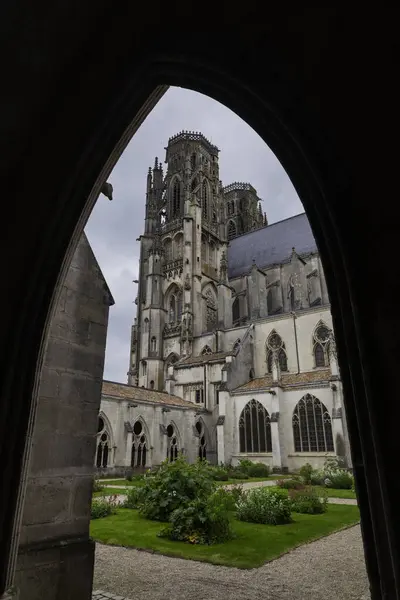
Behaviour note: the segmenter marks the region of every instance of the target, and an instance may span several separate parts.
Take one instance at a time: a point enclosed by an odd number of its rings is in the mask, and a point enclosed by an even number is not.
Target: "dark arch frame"
[[[351,20],[333,51],[323,44],[324,73],[329,73],[329,100],[322,74],[317,97],[326,97],[325,112],[306,105],[307,87],[310,83],[309,70],[295,69],[296,52],[290,58],[279,26],[279,8],[272,10],[266,31],[252,32],[253,44],[246,45],[246,38],[227,54],[197,50],[180,38],[177,45],[161,31],[149,41],[147,33],[132,35],[126,29],[136,12],[113,15],[113,32],[108,29],[110,13],[101,2],[73,17],[68,11],[58,21],[56,10],[47,23],[54,34],[45,40],[32,39],[24,28],[35,24],[41,15],[19,21],[18,37],[5,37],[5,54],[12,62],[17,40],[33,60],[10,68],[17,83],[7,97],[20,132],[3,136],[8,163],[3,164],[10,178],[2,184],[11,191],[15,202],[10,206],[9,234],[4,237],[5,248],[17,259],[21,240],[30,259],[10,276],[7,297],[2,298],[2,314],[9,315],[2,334],[6,351],[2,365],[2,397],[0,421],[4,442],[1,447],[0,501],[1,555],[8,557],[10,546],[26,437],[30,437],[37,398],[38,374],[43,354],[42,335],[47,332],[49,309],[54,306],[77,240],[104,181],[125,144],[119,142],[126,131],[126,141],[140,121],[129,126],[135,115],[148,113],[148,97],[160,95],[159,84],[181,85],[209,95],[233,109],[257,131],[281,160],[304,203],[321,253],[328,283],[336,334],[364,533],[372,541],[367,550],[369,571],[376,575],[375,591],[380,590],[379,576],[387,581],[386,593],[393,593],[400,535],[379,519],[383,505],[389,516],[396,505],[396,495],[389,497],[389,445],[393,439],[382,420],[389,411],[378,411],[378,399],[382,397],[382,379],[371,375],[376,365],[372,359],[375,332],[368,332],[365,323],[380,315],[380,305],[367,302],[368,265],[363,265],[361,249],[366,247],[373,224],[358,233],[358,248],[349,241],[360,220],[357,199],[362,197],[356,183],[352,184],[353,145],[342,148],[332,120],[333,106],[340,100],[337,91],[353,81],[355,72],[364,81],[357,54],[348,52],[354,40]],[[295,15],[293,41],[305,40],[307,18],[321,37],[340,22],[340,14],[322,8],[314,14]],[[18,217],[25,197],[32,201],[31,186],[45,160],[47,167],[46,189],[37,192],[35,209],[22,225]],[[378,52],[382,58],[380,77],[390,72],[392,64],[386,42],[374,51],[374,61],[379,64]],[[392,101],[397,107],[396,94],[387,93],[379,130],[384,132]],[[379,364],[387,370],[393,359],[383,343]],[[379,84],[365,100],[376,113]],[[360,32],[361,42],[357,46],[368,64],[368,49]],[[7,557],[1,567],[0,593],[4,590]],[[244,15],[232,14],[231,21],[240,23]],[[32,90],[30,110],[26,111],[25,100]],[[340,218],[340,209],[346,208],[346,219]],[[99,94],[99,83],[107,78],[106,83]],[[338,85],[332,84],[332,73],[337,77]],[[270,63],[266,57],[281,57]],[[34,88],[40,89],[40,104]],[[252,54],[254,46],[264,49]],[[23,177],[17,177],[22,164]],[[390,375],[385,385],[393,383]]]

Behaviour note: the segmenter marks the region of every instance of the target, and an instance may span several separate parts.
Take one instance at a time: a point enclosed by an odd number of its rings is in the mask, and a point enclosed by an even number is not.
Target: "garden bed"
[[[229,479],[225,481],[216,481],[217,485],[223,485],[240,484],[253,482],[272,481],[276,481],[281,479],[290,478],[293,476],[289,475],[281,475],[277,474],[277,475],[266,476],[262,477],[256,477],[245,479]],[[100,480],[101,485],[108,486],[108,485],[123,486],[134,486],[140,484],[141,479],[133,479],[130,481],[121,479],[115,480],[104,480]]]
[[[118,508],[116,514],[102,519],[97,519],[91,522],[90,533],[95,540],[107,544],[136,548],[175,557],[246,569],[260,567],[266,562],[275,559],[298,546],[328,535],[341,529],[357,524],[359,520],[359,510],[357,506],[341,505],[330,505],[327,512],[320,515],[292,514],[293,522],[286,525],[260,525],[232,520],[232,528],[236,538],[226,542],[209,546],[205,545],[195,545],[157,537],[158,532],[163,527],[162,523],[143,519],[136,510]]]

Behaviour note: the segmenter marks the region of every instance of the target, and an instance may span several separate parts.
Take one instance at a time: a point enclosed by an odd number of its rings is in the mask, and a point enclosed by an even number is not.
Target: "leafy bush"
[[[292,510],[295,512],[307,514],[320,514],[326,512],[327,508],[327,498],[326,493],[319,491],[312,487],[309,487],[303,490],[289,490],[289,497]]]
[[[283,524],[291,522],[291,503],[285,490],[272,490],[266,487],[262,488],[257,488],[250,491],[241,499],[237,502],[237,518],[242,521],[257,523],[276,525]]]
[[[93,493],[102,491],[104,488],[104,487],[99,480],[95,479],[93,482]]]
[[[110,515],[115,514],[117,504],[116,500],[116,496],[110,496],[112,497],[97,499],[93,500],[91,508],[91,519],[97,519],[106,517]]]
[[[310,484],[313,485],[324,485],[324,471],[320,469],[321,470],[313,470],[311,474],[310,480]]]
[[[244,497],[245,493],[241,485],[233,485],[228,489],[223,486],[219,487],[214,494],[214,498],[216,502],[225,507],[225,510],[230,511],[235,511],[238,502]]]
[[[127,495],[123,505],[124,508],[136,509],[140,507],[143,490],[143,486],[140,485],[136,486],[131,486],[127,491]]]
[[[229,471],[228,474],[229,479],[239,479],[244,480],[249,479],[249,475],[246,473],[236,470],[234,471]]]
[[[220,466],[213,467],[209,466],[210,473],[214,481],[228,481],[229,477],[227,470],[224,467]]]
[[[313,468],[311,464],[307,463],[301,467],[299,473],[300,476],[303,481],[307,485],[311,483],[311,478],[313,470]]]
[[[237,470],[248,475],[250,477],[268,477],[270,473],[270,470],[269,466],[262,463],[255,463],[247,459],[243,459],[239,461],[239,465],[237,468]]]
[[[353,484],[354,480],[353,475],[349,472],[345,470],[340,470],[325,474],[327,478],[324,479],[324,483],[326,487],[338,489],[352,489]]]
[[[277,486],[278,486],[283,489],[304,489],[305,485],[300,480],[296,479],[283,479],[277,481]]]
[[[189,464],[183,456],[179,456],[174,462],[164,461],[156,473],[147,474],[143,481],[139,495],[135,500],[142,516],[151,520],[167,521],[175,510],[189,505],[192,501],[207,498],[215,491],[215,483],[211,475],[209,466],[204,461],[199,461],[194,464]]]
[[[159,537],[167,537],[172,540],[188,542],[195,544],[210,544],[222,542],[232,538],[232,533],[225,504],[220,502],[221,498],[219,494],[213,494],[207,498],[203,497],[197,498],[173,511],[170,517],[170,524],[159,533]]]
[[[268,465],[261,463],[253,463],[252,466],[248,468],[247,474],[251,477],[268,477],[270,474],[270,469]]]

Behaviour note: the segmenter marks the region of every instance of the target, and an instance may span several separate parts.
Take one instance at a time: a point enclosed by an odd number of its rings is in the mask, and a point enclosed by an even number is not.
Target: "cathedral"
[[[132,330],[127,384],[103,381],[95,463],[99,473],[121,474],[130,469],[141,469],[157,465],[167,458],[172,461],[180,451],[191,461],[204,457],[213,464],[237,464],[242,457],[267,464],[276,472],[296,471],[306,463],[321,467],[327,456],[340,456],[351,467],[347,430],[327,288],[319,254],[305,213],[269,225],[256,190],[250,183],[236,182],[223,186],[219,170],[219,149],[200,133],[184,131],[170,138],[166,148],[165,169],[157,159],[147,175],[144,231],[140,238],[140,259],[136,315]]]

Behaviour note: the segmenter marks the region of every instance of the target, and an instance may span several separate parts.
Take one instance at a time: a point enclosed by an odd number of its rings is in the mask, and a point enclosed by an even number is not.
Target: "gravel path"
[[[143,600],[162,600],[166,597],[183,598],[187,600],[236,600],[329,600],[359,600],[368,588],[360,530],[359,525],[298,548],[258,569],[242,570],[157,555],[126,548],[96,544],[96,558],[93,590],[101,590],[125,597]]]

